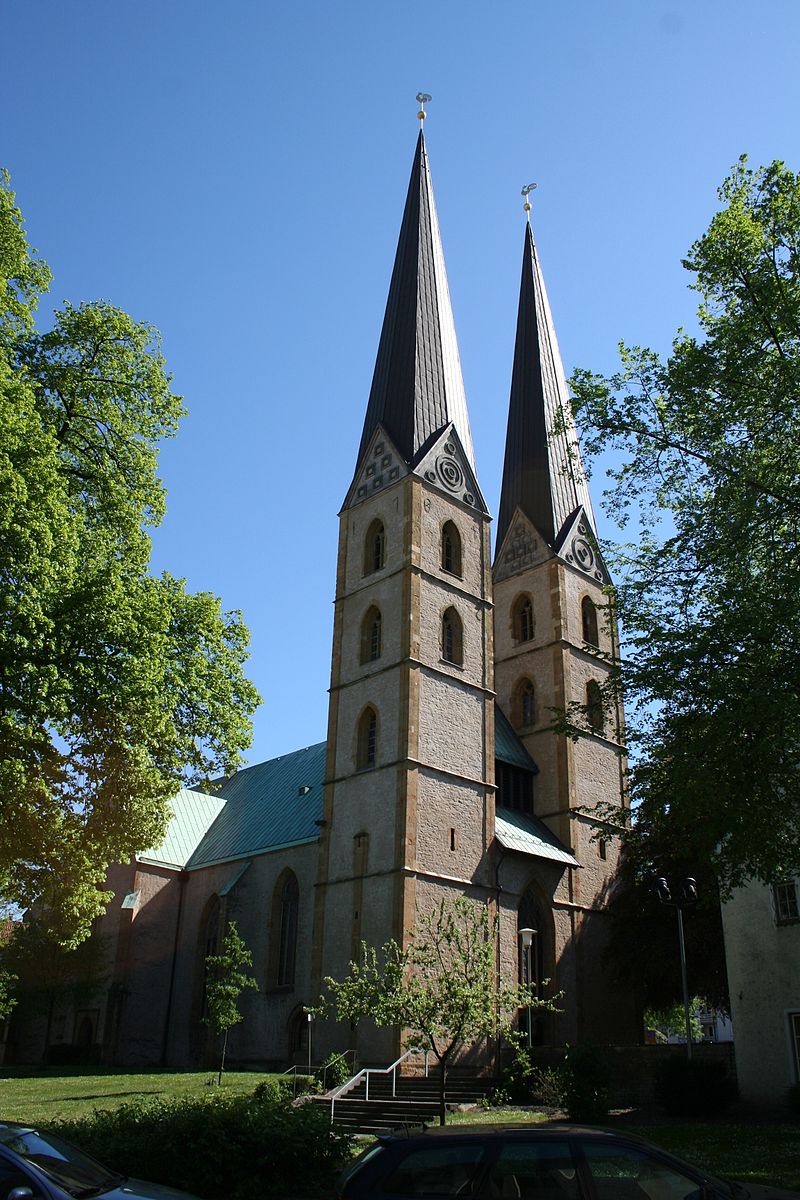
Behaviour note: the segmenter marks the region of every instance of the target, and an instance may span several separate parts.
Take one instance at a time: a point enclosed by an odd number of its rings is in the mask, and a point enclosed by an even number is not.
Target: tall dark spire
[[[569,395],[549,305],[530,225],[526,223],[520,294],[502,486],[496,544],[499,549],[518,506],[551,546],[555,545],[568,519],[582,506],[594,527],[594,519],[569,401]]]
[[[432,436],[453,421],[470,462],[474,468],[473,449],[452,311],[424,138],[420,131],[410,180],[359,453],[359,462],[377,425],[382,424],[404,459],[411,465]]]

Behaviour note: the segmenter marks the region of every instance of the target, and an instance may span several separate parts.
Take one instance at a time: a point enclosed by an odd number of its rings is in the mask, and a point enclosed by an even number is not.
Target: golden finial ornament
[[[432,99],[431,95],[420,91],[416,96],[416,99],[420,107],[417,115],[420,122],[424,122],[426,115],[424,108],[424,105]]]
[[[537,188],[536,182],[525,185],[521,190],[521,194],[524,198],[523,208],[527,216],[528,222],[530,219],[530,214],[532,206],[529,198],[531,192]]]

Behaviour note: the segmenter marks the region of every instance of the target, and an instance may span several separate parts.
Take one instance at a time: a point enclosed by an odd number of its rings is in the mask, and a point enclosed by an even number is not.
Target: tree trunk
[[[226,1049],[227,1043],[228,1031],[227,1027],[224,1032],[222,1046],[220,1063],[218,1075],[218,1086],[221,1086],[223,1073],[225,1064]]]
[[[439,1116],[439,1122],[440,1126],[446,1125],[446,1094],[447,1066],[449,1050],[440,1057],[440,1092],[439,1103],[440,1107]]]

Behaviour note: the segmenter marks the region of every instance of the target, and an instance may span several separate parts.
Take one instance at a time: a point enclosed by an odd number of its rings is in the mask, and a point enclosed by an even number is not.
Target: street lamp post
[[[683,917],[683,909],[694,905],[698,900],[696,880],[688,876],[680,882],[677,898],[673,898],[667,880],[663,877],[655,880],[654,886],[659,902],[666,906],[675,908],[677,916],[679,949],[686,1034],[687,1056],[691,1061],[692,1055],[691,1018],[687,977],[686,958]]]
[[[525,983],[530,988],[532,980],[532,949],[533,939],[537,931],[530,928],[522,928],[519,933],[522,945],[525,964]],[[527,1047],[529,1051],[532,1047],[532,1007],[529,1003],[527,1010]]]
[[[312,1033],[313,1011],[310,1007],[304,1007],[303,1011],[304,1011],[307,1017],[308,1045],[308,1074],[311,1075],[312,1071]]]

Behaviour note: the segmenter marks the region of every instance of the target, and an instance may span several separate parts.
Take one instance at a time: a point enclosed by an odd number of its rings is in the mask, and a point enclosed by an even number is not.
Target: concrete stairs
[[[432,1072],[428,1078],[420,1076],[397,1076],[396,1093],[393,1098],[391,1076],[371,1075],[369,1079],[369,1099],[366,1098],[366,1086],[363,1080],[349,1092],[335,1101],[333,1120],[335,1124],[355,1132],[377,1134],[410,1125],[427,1124],[439,1124],[439,1074]],[[495,1084],[492,1080],[456,1069],[448,1073],[447,1100],[448,1106],[479,1103]],[[326,1107],[330,1112],[331,1100],[329,1095],[313,1097],[313,1102]]]

